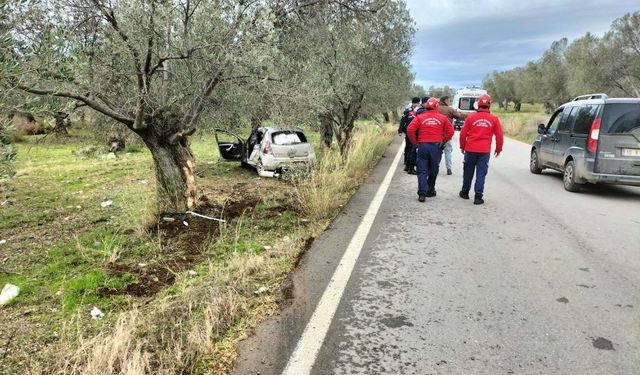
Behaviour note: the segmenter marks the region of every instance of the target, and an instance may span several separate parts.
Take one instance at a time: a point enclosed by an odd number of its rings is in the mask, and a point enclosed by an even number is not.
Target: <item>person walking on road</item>
[[[460,145],[461,151],[464,155],[463,180],[463,184],[459,196],[464,199],[469,199],[469,193],[475,171],[476,177],[474,189],[475,194],[473,203],[477,205],[483,204],[484,185],[491,153],[492,139],[495,135],[496,145],[494,156],[498,157],[502,151],[503,145],[503,133],[499,119],[490,113],[491,97],[487,94],[482,94],[478,99],[478,111],[469,115],[466,119],[460,134]]]
[[[438,108],[440,113],[447,117],[452,122],[454,118],[456,119],[463,120],[468,116],[464,113],[458,111],[451,106],[451,98],[448,96],[444,96],[440,98],[439,106]],[[444,149],[445,163],[447,170],[447,175],[452,175],[452,142],[450,139],[445,145]]]
[[[413,144],[412,145],[407,136],[407,127],[416,115],[416,110],[420,104],[420,98],[416,97],[413,97],[410,106],[405,109],[399,125],[398,132],[399,135],[405,134],[405,139],[404,162],[405,166],[404,170],[410,174],[416,174],[415,170],[416,156],[416,150]]]
[[[424,105],[425,111],[417,115],[409,125],[407,129],[407,134],[412,144],[417,145],[418,149],[417,156],[418,191],[419,201],[424,202],[426,197],[436,197],[436,192],[435,186],[439,169],[439,165],[442,154],[442,146],[453,137],[454,129],[449,119],[438,111],[438,106],[439,102],[437,98],[429,98]]]

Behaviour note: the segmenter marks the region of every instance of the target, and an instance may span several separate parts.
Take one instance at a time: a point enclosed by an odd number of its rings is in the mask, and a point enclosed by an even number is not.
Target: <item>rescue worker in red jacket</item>
[[[477,205],[484,203],[483,197],[485,180],[488,170],[488,165],[491,153],[492,140],[495,135],[496,145],[494,156],[498,157],[502,151],[503,145],[503,133],[499,119],[490,113],[491,97],[487,94],[483,94],[478,99],[478,111],[469,115],[465,121],[460,134],[460,147],[464,156],[463,179],[463,184],[459,196],[464,199],[469,199],[469,193],[474,174],[476,172],[476,177],[474,189],[475,194],[473,203]]]
[[[435,186],[444,144],[452,138],[454,133],[454,129],[449,119],[438,111],[439,100],[436,98],[429,98],[424,105],[425,111],[418,113],[407,128],[407,135],[412,143],[418,147],[417,158],[418,190],[419,201],[424,202],[426,197],[436,197],[436,191]]]

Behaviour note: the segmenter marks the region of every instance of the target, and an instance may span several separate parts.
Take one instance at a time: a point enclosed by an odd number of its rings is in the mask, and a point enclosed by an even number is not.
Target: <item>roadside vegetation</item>
[[[157,215],[153,191],[153,171],[150,152],[134,146],[111,160],[103,150],[87,157],[77,152],[87,147],[81,136],[63,140],[30,135],[18,145],[18,161],[13,204],[4,208],[0,223],[0,238],[9,240],[0,249],[0,284],[18,284],[22,294],[2,309],[1,368],[4,373],[127,374],[160,373],[225,373],[234,360],[234,344],[265,314],[274,312],[287,294],[286,278],[301,254],[324,229],[377,162],[395,134],[394,126],[359,122],[349,152],[342,156],[339,145],[322,150],[317,132],[310,136],[320,154],[317,168],[290,180],[261,179],[254,171],[241,168],[239,163],[221,162],[211,135],[195,136],[192,146],[199,164],[196,174],[200,190],[198,213],[226,220],[225,224],[188,215],[168,213]],[[95,306],[105,314],[101,319],[92,319],[90,312]]]
[[[512,108],[501,108],[497,106],[490,111],[499,118],[505,135],[526,143],[532,143],[536,137],[538,125],[542,123],[546,124],[550,116],[544,112],[544,108],[542,104],[533,104],[523,103],[519,111],[516,111]]]

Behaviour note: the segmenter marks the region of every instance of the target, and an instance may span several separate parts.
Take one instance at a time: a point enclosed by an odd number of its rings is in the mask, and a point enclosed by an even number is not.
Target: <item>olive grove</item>
[[[238,118],[248,118],[254,126],[269,118],[296,118],[297,122],[331,118],[332,129],[342,149],[348,146],[355,119],[362,114],[397,107],[408,95],[412,80],[408,64],[413,27],[404,2],[395,0],[257,0],[253,1],[213,0],[63,0],[52,2],[9,0],[3,7],[12,31],[5,34],[0,71],[3,102],[26,94],[61,101],[64,108],[86,107],[136,134],[151,152],[157,180],[159,208],[168,211],[185,211],[196,205],[195,158],[189,143],[190,136],[206,123],[238,123]]]

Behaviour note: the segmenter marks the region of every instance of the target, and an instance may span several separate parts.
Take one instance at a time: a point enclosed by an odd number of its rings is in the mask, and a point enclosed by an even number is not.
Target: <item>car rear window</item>
[[[608,124],[607,133],[611,134],[628,133],[640,127],[640,103],[613,103],[605,105],[603,120],[604,124]]]
[[[587,135],[589,132],[598,110],[599,105],[584,105],[579,108],[573,128],[573,134],[578,134]]]
[[[272,139],[274,144],[279,145],[287,145],[303,143],[307,143],[307,140],[303,132],[289,131],[280,131],[272,133]]]

